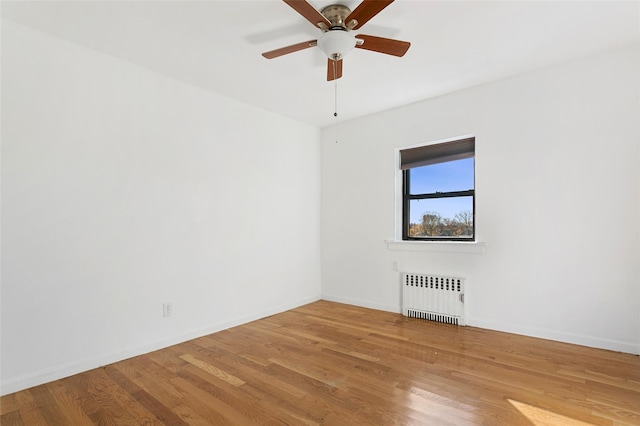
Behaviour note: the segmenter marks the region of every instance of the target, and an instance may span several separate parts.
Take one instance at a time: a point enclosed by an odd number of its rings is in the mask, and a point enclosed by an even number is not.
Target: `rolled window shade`
[[[436,164],[451,161],[474,157],[475,147],[475,138],[468,138],[459,140],[437,144],[428,145],[414,148],[410,148],[400,151],[400,169],[405,170],[417,167]]]

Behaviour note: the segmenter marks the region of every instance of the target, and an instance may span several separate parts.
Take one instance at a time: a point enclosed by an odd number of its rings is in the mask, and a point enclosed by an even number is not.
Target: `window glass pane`
[[[464,159],[431,165],[413,168],[409,170],[410,176],[410,194],[426,194],[440,192],[462,191],[474,189],[474,158]]]
[[[473,197],[469,196],[462,197],[438,198],[432,199],[410,200],[410,214],[409,237],[435,237],[458,238],[471,238],[473,235]]]

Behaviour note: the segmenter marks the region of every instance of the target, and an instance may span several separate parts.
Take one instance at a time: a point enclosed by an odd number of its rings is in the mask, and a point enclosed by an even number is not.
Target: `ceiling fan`
[[[328,58],[327,79],[329,81],[341,78],[342,74],[342,64],[344,56],[354,48],[362,49],[402,57],[410,46],[409,42],[361,34],[354,36],[350,32],[361,27],[390,4],[394,0],[363,0],[353,12],[347,7],[339,4],[335,4],[325,7],[319,12],[305,0],[283,0],[312,24],[323,32],[317,40],[311,40],[263,53],[264,58],[271,59],[316,46],[320,48]]]

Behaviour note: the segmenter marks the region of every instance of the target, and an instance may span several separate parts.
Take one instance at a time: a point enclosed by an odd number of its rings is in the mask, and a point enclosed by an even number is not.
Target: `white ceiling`
[[[319,49],[313,48],[270,60],[261,57],[262,52],[319,37],[319,31],[281,0],[236,1],[2,1],[3,18],[55,35],[167,75],[312,125],[323,127],[333,123],[335,83],[326,81],[326,60]],[[400,58],[357,49],[345,57],[343,78],[338,81],[338,120],[342,121],[502,78],[612,47],[638,42],[640,25],[640,1],[588,1],[435,1],[397,0],[356,32],[409,41],[413,44],[406,55]],[[341,0],[316,0],[309,2],[318,9]],[[353,10],[360,0],[340,1]]]

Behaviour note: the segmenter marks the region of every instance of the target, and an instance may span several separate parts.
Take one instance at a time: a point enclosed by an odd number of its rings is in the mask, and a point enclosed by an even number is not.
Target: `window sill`
[[[465,242],[449,241],[445,242],[431,241],[406,241],[386,240],[387,249],[394,251],[423,251],[438,252],[461,253],[484,253],[486,244],[483,242]]]

